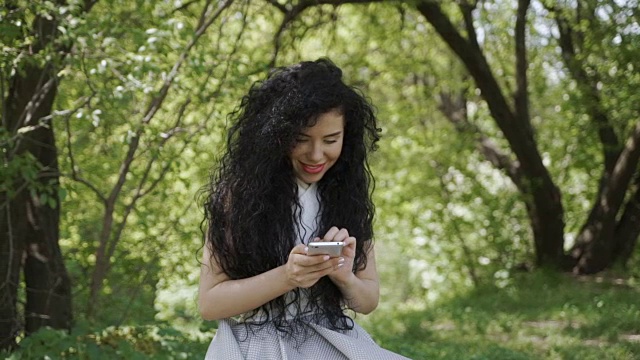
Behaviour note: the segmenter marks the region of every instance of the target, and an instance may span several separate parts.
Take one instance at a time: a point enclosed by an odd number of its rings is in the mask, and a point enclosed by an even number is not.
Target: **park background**
[[[380,307],[373,314],[356,318],[382,346],[415,359],[640,359],[640,258],[636,244],[640,228],[640,145],[640,14],[637,1],[463,0],[450,1],[282,0],[81,0],[37,1],[4,1],[0,11],[0,92],[2,100],[0,199],[0,345],[9,359],[147,359],[200,359],[215,331],[216,322],[202,322],[196,308],[203,212],[198,194],[225,147],[227,117],[253,82],[264,77],[271,67],[327,56],[343,69],[346,81],[360,88],[376,106],[383,137],[370,163],[376,179],[376,248],[382,287]]]

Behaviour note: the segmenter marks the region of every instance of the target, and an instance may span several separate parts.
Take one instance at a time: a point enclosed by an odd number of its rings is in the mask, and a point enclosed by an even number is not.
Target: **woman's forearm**
[[[284,265],[263,273],[249,278],[236,280],[225,280],[208,289],[200,289],[199,298],[199,306],[202,317],[206,320],[216,320],[230,317],[242,314],[257,308],[294,288],[287,282]]]
[[[379,300],[379,283],[377,279],[365,278],[360,278],[355,274],[344,282],[333,281],[341,291],[349,307],[358,313],[367,314],[373,311],[377,307]]]

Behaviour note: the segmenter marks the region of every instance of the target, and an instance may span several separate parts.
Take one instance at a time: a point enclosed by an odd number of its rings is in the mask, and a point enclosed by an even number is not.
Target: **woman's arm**
[[[367,262],[365,268],[354,273],[349,270],[350,276],[338,278],[334,276],[330,276],[334,282],[342,292],[350,308],[359,313],[367,314],[375,310],[378,305],[380,293],[379,292],[379,279],[376,267],[374,250],[372,245],[367,254]]]
[[[352,270],[356,252],[356,238],[350,237],[346,228],[339,229],[334,226],[324,235],[323,239],[317,238],[313,241],[344,241],[344,245],[341,259],[343,259],[344,267],[333,272],[329,276],[334,283],[340,289],[350,308],[359,313],[367,314],[373,311],[377,307],[379,300],[379,281],[375,261],[375,254],[373,249],[373,245],[369,248],[366,254],[367,260],[365,268],[358,271],[354,274]]]
[[[220,268],[216,261],[211,256],[211,251],[208,244],[204,248],[199,287],[199,309],[202,317],[206,320],[216,320],[241,314],[259,307],[265,303],[293,289],[286,281],[286,277],[282,266],[253,277],[239,280],[231,280]]]
[[[339,268],[338,260],[320,256],[307,256],[305,246],[299,245],[292,250],[286,264],[252,277],[238,280],[232,280],[221,269],[219,265],[211,255],[210,244],[205,244],[199,286],[199,309],[202,317],[206,320],[215,320],[235,316],[255,309],[297,287],[309,287],[316,283],[321,277],[330,274]]]

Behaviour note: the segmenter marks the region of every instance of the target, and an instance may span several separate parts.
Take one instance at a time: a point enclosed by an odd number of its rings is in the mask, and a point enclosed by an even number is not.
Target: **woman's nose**
[[[313,144],[310,149],[309,158],[311,160],[315,162],[318,162],[322,160],[323,156],[323,152],[322,148],[323,147],[318,144]]]

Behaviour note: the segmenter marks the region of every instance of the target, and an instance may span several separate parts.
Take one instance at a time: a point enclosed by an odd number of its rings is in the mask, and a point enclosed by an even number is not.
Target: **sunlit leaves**
[[[124,179],[124,184],[115,201],[114,226],[110,228],[109,242],[119,241],[110,260],[113,265],[103,287],[103,298],[118,298],[111,305],[121,310],[120,314],[100,313],[95,320],[107,323],[151,320],[156,310],[150,305],[158,292],[178,284],[193,286],[193,274],[198,268],[196,253],[202,242],[199,226],[202,214],[195,196],[207,180],[215,158],[222,150],[226,115],[236,106],[242,94],[265,69],[271,44],[263,42],[265,32],[273,25],[263,5],[254,7],[248,2],[240,2],[225,11],[187,54],[187,48],[199,23],[196,16],[205,4],[191,3],[181,7],[171,2],[152,3],[111,1],[98,4],[75,33],[76,41],[57,100],[60,116],[54,117],[62,152],[61,167],[66,175],[61,181],[70,194],[65,201],[61,243],[70,250],[65,252],[77,289],[76,308],[81,311],[85,308],[89,282],[86,274],[92,272],[96,263],[95,254],[103,227],[109,225],[105,219],[105,201],[118,182]],[[125,178],[119,172],[134,141],[140,143]],[[169,80],[168,94],[159,110],[149,117],[149,110]],[[80,182],[74,181],[75,175],[96,187],[102,197]],[[178,69],[176,78],[168,78],[174,69]],[[196,304],[190,303],[186,307],[192,312]],[[175,65],[186,59],[180,68]]]
[[[123,230],[106,287],[118,310],[133,306],[133,311],[116,319],[105,314],[104,321],[127,321],[137,313],[147,321],[156,311],[134,302],[139,298],[148,306],[159,293],[156,307],[164,320],[173,316],[194,317],[194,303],[173,312],[177,300],[166,295],[195,288],[202,213],[195,199],[223,148],[226,117],[254,81],[263,77],[274,55],[275,36],[284,16],[267,2],[235,2],[193,48],[168,91],[168,97],[150,122],[141,122],[195,32],[203,2],[111,1],[98,2],[87,18],[73,20],[74,8],[33,8],[26,14],[2,13],[3,67],[5,77],[19,57],[19,52],[32,41],[22,26],[47,10],[68,18],[59,32],[74,42],[61,80],[54,123],[59,146],[63,188],[69,192],[63,203],[62,241],[81,305],[86,296],[87,273],[96,264],[93,255],[103,222],[103,201],[83,184],[72,180],[72,169],[106,195],[113,188],[130,143],[138,136],[141,144],[116,205],[115,222],[123,221],[126,208],[140,189],[149,193],[138,201]],[[530,229],[520,194],[504,173],[492,167],[477,151],[476,138],[481,132],[509,154],[507,144],[461,64],[411,4],[384,4],[320,6],[307,9],[281,35],[276,66],[328,56],[344,70],[345,79],[363,90],[377,108],[384,137],[371,161],[376,180],[375,201],[377,205],[376,239],[383,285],[383,300],[400,301],[435,299],[442,292],[480,282],[506,283],[510,270],[533,257]],[[594,127],[584,112],[585,100],[565,69],[555,41],[557,30],[545,9],[535,0],[530,11],[527,41],[531,119],[544,161],[562,191],[569,235],[580,227],[594,193],[601,159]],[[635,62],[639,42],[629,6],[610,2],[590,27],[578,22],[575,28],[587,30],[580,56],[597,75],[602,98],[621,135],[638,113],[640,79]],[[512,1],[481,2],[472,17],[481,46],[506,95],[514,91],[513,33],[514,13]],[[478,134],[462,135],[440,112],[442,94],[464,94],[467,114]],[[463,24],[460,10],[455,2],[442,4],[457,25]],[[32,170],[26,158],[19,166],[27,177]]]

